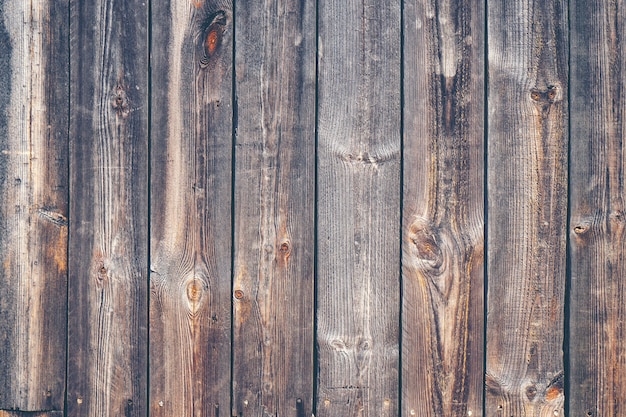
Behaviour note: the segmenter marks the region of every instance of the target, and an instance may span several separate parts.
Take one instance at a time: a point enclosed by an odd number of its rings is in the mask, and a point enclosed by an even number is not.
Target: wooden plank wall
[[[622,40],[626,19],[624,1],[397,0],[393,2],[185,0],[148,1],[0,0],[0,416],[340,416],[525,417],[570,416],[623,417],[626,400],[624,190],[624,57]]]

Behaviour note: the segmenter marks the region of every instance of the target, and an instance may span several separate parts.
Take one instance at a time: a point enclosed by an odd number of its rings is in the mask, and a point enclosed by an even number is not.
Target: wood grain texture
[[[484,3],[473,0],[462,1],[440,0],[409,0],[404,3],[404,126],[403,203],[402,398],[402,416],[481,416],[483,383],[483,313],[484,237],[483,233],[484,109]]]
[[[87,2],[71,0],[70,7],[71,85],[70,104],[70,216],[69,297],[69,346],[67,416],[145,416],[147,411],[147,315],[148,169],[148,53],[147,36],[148,8],[145,2],[132,0],[106,0]]]
[[[400,2],[382,3],[373,1],[349,2],[321,0],[319,4],[318,27],[318,228],[317,339],[319,354],[317,416],[371,416],[382,417],[399,415],[399,408],[400,212],[400,25]]]
[[[488,4],[488,219],[487,246],[488,291],[486,390],[486,416],[563,416],[564,367],[562,350],[564,333],[564,302],[566,262],[568,109],[567,105],[568,15],[567,2],[561,0],[517,2],[490,0]]]
[[[32,411],[63,410],[65,370],[68,213],[67,131],[68,127],[68,50],[67,1],[36,1],[28,2],[5,0],[0,3],[0,126],[0,408]]]
[[[569,405],[570,415],[618,417],[626,414],[626,346],[623,341],[626,330],[626,250],[625,229],[626,223],[624,174],[626,166],[624,140],[626,129],[624,115],[626,91],[626,59],[623,38],[626,27],[626,4],[622,1],[577,1],[571,2],[571,122],[570,193],[571,290],[570,319],[570,392]]]
[[[235,51],[237,110],[237,128],[235,160],[235,225],[233,379],[233,416],[311,416],[313,396],[313,321],[315,228],[314,223],[315,191],[315,103],[316,34],[314,1],[268,0],[260,2],[239,2],[236,9]]]
[[[63,411],[12,411],[0,410],[0,417],[61,417],[64,415]]]
[[[152,416],[228,416],[230,411],[231,309],[231,245],[232,87],[232,59],[233,14],[231,1],[165,1],[152,3],[152,145],[151,194],[150,411]]]

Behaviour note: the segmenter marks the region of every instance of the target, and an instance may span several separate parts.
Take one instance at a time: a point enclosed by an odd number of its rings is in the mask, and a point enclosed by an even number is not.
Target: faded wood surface
[[[231,1],[164,1],[152,4],[152,124],[150,312],[150,413],[155,416],[228,416],[230,404],[231,310],[231,207],[232,121],[232,59],[233,15]]]
[[[318,380],[317,417],[379,416],[396,416],[399,411],[399,344],[400,184],[400,3],[383,3],[368,1],[353,3],[331,0],[320,0],[318,8],[318,119],[317,308]]]
[[[31,3],[5,0],[0,2],[0,408],[31,411],[63,410],[65,370],[68,209],[67,202],[68,188],[67,159],[68,51],[67,2],[36,1]],[[16,415],[1,410],[0,415]]]
[[[484,3],[477,1],[433,1],[410,0],[404,3],[404,58],[403,227],[402,372],[402,416],[481,416],[483,383],[483,194],[484,42]]]
[[[491,0],[487,3],[488,19],[488,202],[487,255],[488,285],[486,360],[486,416],[563,416],[564,367],[562,350],[564,333],[564,307],[566,260],[567,176],[567,143],[568,139],[567,76],[567,3],[561,0],[518,2]]]
[[[148,8],[145,2],[120,0],[72,1],[70,5],[71,92],[70,97],[70,209],[69,286],[67,416],[145,416],[147,409],[147,325],[148,149],[148,51],[147,36]]]
[[[626,330],[626,277],[625,204],[624,173],[625,169],[624,126],[626,60],[623,39],[626,23],[625,5],[623,1],[578,1],[571,2],[571,121],[570,198],[571,286],[570,319],[570,389],[569,408],[571,416],[626,416],[626,346],[623,341]]]
[[[315,2],[265,0],[261,2],[239,2],[236,9],[235,52],[237,111],[237,122],[235,142],[235,195],[233,346],[233,416],[312,416],[314,378],[313,369],[314,325],[313,321],[315,228],[314,223],[315,189]]]

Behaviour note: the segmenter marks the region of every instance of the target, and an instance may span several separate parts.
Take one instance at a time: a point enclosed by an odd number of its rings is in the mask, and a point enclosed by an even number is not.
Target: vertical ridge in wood
[[[233,378],[233,416],[308,416],[312,415],[313,387],[313,340],[315,159],[315,2],[265,0],[261,2],[239,2],[236,11],[236,81],[238,122],[236,141],[235,226]]]
[[[517,2],[490,0],[488,4],[489,85],[488,96],[488,257],[487,264],[489,281],[488,292],[486,402],[486,416],[515,415],[562,416],[564,403],[563,324],[566,260],[568,109],[567,103],[568,17],[567,2],[561,0]]]
[[[571,250],[570,359],[570,392],[569,405],[570,415],[595,416],[626,416],[626,347],[623,342],[626,331],[626,256],[624,203],[626,199],[624,182],[625,162],[624,136],[625,130],[624,108],[626,104],[625,99],[626,54],[623,35],[626,30],[626,4],[622,1],[571,1],[571,155],[570,246]]]
[[[383,3],[368,0],[348,3],[332,0],[323,0],[319,2],[318,35],[318,251],[317,340],[319,352],[317,415],[322,417],[339,416],[397,416],[399,411],[399,323],[400,179],[400,2]]]
[[[31,3],[18,1],[0,0],[0,137],[0,326],[0,409],[17,409],[30,411],[51,410],[63,411],[65,371],[68,210],[67,134],[68,84],[67,2],[36,1]]]
[[[70,165],[71,176],[69,290],[69,347],[67,416],[145,416],[147,411],[147,209],[148,127],[147,120],[148,90],[147,5],[145,1],[105,0],[86,2],[70,0],[71,85],[70,112]]]
[[[483,238],[484,82],[482,72],[484,64],[484,4],[478,1],[433,1],[409,0],[404,2],[404,114],[403,273],[402,382],[403,416],[482,416],[483,348],[483,267],[484,257]]]
[[[233,26],[232,5],[230,1],[193,0],[189,1],[160,1],[152,4],[152,135],[150,309],[150,413],[154,416],[227,416],[230,412],[231,312],[231,231],[232,93],[232,40]]]

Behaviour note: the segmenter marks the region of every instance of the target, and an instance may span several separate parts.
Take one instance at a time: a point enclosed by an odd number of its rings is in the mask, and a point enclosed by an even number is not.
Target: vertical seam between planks
[[[482,395],[482,416],[486,417],[486,383],[487,361],[488,313],[488,253],[489,249],[488,240],[488,205],[489,201],[488,196],[488,167],[489,117],[489,68],[488,39],[489,35],[488,18],[488,14],[489,0],[484,0],[483,23],[484,32],[483,49],[483,72],[484,76],[483,83],[484,104],[483,115],[483,166],[483,216],[484,220],[483,227],[483,245],[484,249],[483,268],[483,334]]]
[[[566,236],[566,269],[565,284],[563,324],[564,328],[563,343],[563,365],[565,378],[564,381],[564,415],[567,417],[570,413],[569,407],[570,389],[570,354],[569,350],[570,328],[570,318],[569,313],[571,309],[571,297],[570,292],[572,283],[571,254],[570,225],[572,199],[570,194],[571,184],[571,78],[571,11],[570,2],[566,2],[567,10],[567,78],[567,136],[568,140],[567,145],[567,185],[566,228],[565,232]]]
[[[146,416],[149,417],[150,413],[150,362],[151,322],[150,318],[151,304],[151,247],[152,204],[152,64],[151,60],[152,54],[152,0],[148,0],[147,5],[147,30],[148,58],[147,79],[148,83],[147,90],[148,99],[147,120],[147,152],[147,175],[148,179],[147,196],[148,201],[147,208],[147,222],[148,226],[147,231],[147,296],[146,302],[147,309],[145,317],[147,321],[146,374]]]
[[[315,92],[314,105],[315,109],[314,122],[314,196],[314,239],[313,262],[313,368],[313,396],[311,406],[312,414],[317,416],[317,408],[319,384],[319,367],[318,322],[318,258],[318,234],[318,218],[319,194],[318,179],[319,175],[318,171],[319,163],[318,147],[319,137],[318,133],[319,117],[319,46],[319,0],[315,1]]]
[[[398,377],[398,416],[402,416],[403,380],[403,313],[404,295],[403,264],[402,260],[403,256],[403,246],[404,240],[403,236],[404,204],[404,117],[405,106],[404,85],[404,53],[405,37],[404,14],[404,0],[400,0],[400,160],[399,191],[400,193],[399,206],[400,213],[399,218],[399,255],[398,259],[399,263],[399,323],[398,344],[399,342],[398,357],[399,368]]]
[[[70,265],[69,252],[72,223],[70,215],[71,193],[71,166],[70,161],[71,157],[70,152],[70,134],[71,124],[70,120],[71,114],[71,60],[72,56],[71,43],[71,1],[67,0],[67,44],[68,51],[67,72],[68,90],[67,103],[67,124],[66,149],[67,155],[66,159],[67,189],[67,220],[68,225],[66,245],[66,263],[67,267],[66,272],[66,332],[65,355],[65,366],[64,397],[63,416],[67,416],[68,401],[69,367],[69,317],[70,311],[69,304],[70,296],[69,298]]]
[[[232,293],[234,289],[235,273],[235,193],[236,171],[236,143],[238,119],[238,108],[236,88],[236,0],[232,0],[232,5],[232,47],[231,70],[231,104],[232,108],[231,127],[231,208],[231,262],[230,279],[231,288],[229,296],[231,316],[230,317],[230,395],[229,414],[233,416],[234,406],[234,385],[235,381],[234,374],[234,328],[235,316],[234,305]]]

